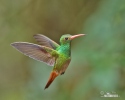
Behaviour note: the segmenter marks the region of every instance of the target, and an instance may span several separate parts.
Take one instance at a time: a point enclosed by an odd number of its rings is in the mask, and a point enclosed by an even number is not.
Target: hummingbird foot
[[[54,71],[52,71],[50,75],[49,79],[44,89],[48,88],[50,85],[59,74],[58,72]]]
[[[62,72],[61,75],[62,75],[66,72]]]

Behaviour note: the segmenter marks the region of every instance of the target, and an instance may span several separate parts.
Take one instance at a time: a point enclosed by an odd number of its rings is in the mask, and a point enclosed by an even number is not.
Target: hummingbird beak
[[[70,37],[71,40],[78,37],[86,35],[84,34],[77,34],[79,35],[74,35]]]

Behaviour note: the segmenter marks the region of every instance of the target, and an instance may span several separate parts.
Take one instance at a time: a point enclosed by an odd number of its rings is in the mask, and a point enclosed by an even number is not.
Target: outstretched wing
[[[38,43],[39,41],[39,44],[45,46],[49,47],[53,49],[55,49],[60,46],[60,45],[55,42],[49,38],[41,34],[38,34],[34,35],[34,37],[35,38]]]
[[[52,66],[54,65],[55,61],[55,57],[53,57],[50,52],[51,52],[52,51],[56,51],[52,49],[47,47],[46,49],[46,47],[35,44],[24,42],[16,42],[11,44],[11,45],[19,51],[25,55],[30,57],[31,58],[35,59],[36,60],[44,62],[49,65]],[[47,51],[51,51],[49,52]]]

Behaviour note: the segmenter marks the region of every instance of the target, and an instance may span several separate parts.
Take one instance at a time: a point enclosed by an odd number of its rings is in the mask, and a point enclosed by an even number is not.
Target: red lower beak
[[[79,35],[74,35],[70,37],[71,40],[78,37],[86,35],[84,34],[77,34]]]

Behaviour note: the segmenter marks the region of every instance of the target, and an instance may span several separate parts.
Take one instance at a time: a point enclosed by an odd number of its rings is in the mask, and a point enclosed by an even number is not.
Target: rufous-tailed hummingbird
[[[49,38],[41,34],[37,34],[33,36],[35,37],[33,38],[35,38],[37,42],[39,42],[40,45],[35,44],[26,42],[15,42],[11,44],[12,46],[25,55],[36,60],[41,61],[51,66],[54,66],[49,78],[49,79],[45,87],[45,89],[49,87],[49,86],[58,75],[61,75],[65,73],[65,71],[67,68],[71,60],[71,40],[78,37],[83,36],[86,34],[70,35],[71,34],[62,35],[60,39],[60,45],[55,42]]]

